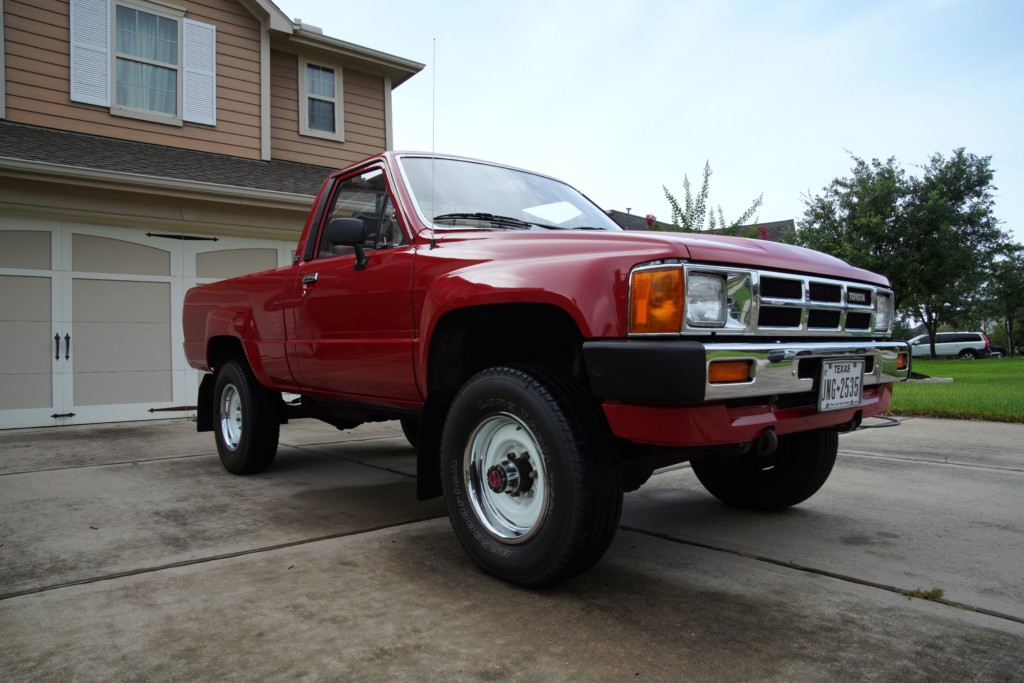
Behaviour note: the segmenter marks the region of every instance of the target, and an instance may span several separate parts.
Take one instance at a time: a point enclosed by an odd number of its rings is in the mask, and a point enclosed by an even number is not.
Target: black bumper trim
[[[600,398],[642,403],[686,405],[698,404],[704,401],[706,381],[706,355],[704,346],[701,342],[638,340],[602,340],[583,342],[583,353],[592,390]]]

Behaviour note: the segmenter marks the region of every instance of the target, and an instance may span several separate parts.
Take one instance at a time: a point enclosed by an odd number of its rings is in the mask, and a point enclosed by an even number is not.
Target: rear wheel
[[[261,472],[269,468],[275,458],[279,437],[280,423],[275,404],[275,395],[262,387],[244,361],[233,360],[224,364],[217,373],[214,392],[214,429],[219,456],[224,467],[234,474],[249,474]]]
[[[795,505],[807,499],[820,489],[832,471],[838,448],[838,434],[834,431],[818,430],[780,437],[776,453],[767,457],[758,457],[752,454],[734,457],[709,457],[691,461],[692,469],[707,491],[725,503],[739,507],[757,510],[777,510]]]
[[[979,356],[978,352],[974,349],[963,349],[959,354],[959,358],[966,360],[975,360]]]
[[[402,418],[400,422],[403,433],[409,443],[413,448],[417,448],[419,428],[419,418]]]
[[[456,536],[472,559],[484,570],[508,582],[535,587],[553,583],[586,570],[604,554],[616,531],[622,503],[622,478],[608,447],[609,439],[591,400],[572,377],[542,368],[493,367],[478,374],[467,382],[451,404],[442,439],[442,479],[445,499]]]

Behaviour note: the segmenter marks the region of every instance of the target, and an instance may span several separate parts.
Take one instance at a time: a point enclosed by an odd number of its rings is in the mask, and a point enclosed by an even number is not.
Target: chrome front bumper
[[[737,344],[705,344],[706,361],[709,365],[717,361],[750,361],[752,368],[752,379],[745,382],[714,384],[706,382],[704,400],[709,401],[811,392],[817,387],[816,382],[821,373],[821,361],[825,359],[865,359],[865,367],[863,385],[868,386],[903,381],[910,376],[910,346],[903,341],[877,342],[852,341],[848,342],[808,343]],[[906,354],[906,367],[897,369],[897,358],[900,353]]]

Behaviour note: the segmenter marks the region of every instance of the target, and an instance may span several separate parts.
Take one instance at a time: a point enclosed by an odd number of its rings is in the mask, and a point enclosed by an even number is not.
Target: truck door
[[[303,254],[285,299],[292,323],[289,337],[290,353],[295,362],[302,387],[315,393],[347,397],[369,397],[420,401],[413,370],[413,321],[411,289],[414,253],[398,217],[382,168],[372,168],[337,180],[316,233],[315,248]],[[357,270],[354,248],[331,245],[327,239],[327,225],[332,218],[359,218],[367,227],[364,248],[367,259],[365,269]]]

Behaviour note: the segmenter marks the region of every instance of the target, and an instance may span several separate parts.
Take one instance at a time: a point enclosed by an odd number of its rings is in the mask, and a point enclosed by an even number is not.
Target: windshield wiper
[[[535,224],[512,217],[502,216],[484,212],[464,212],[462,213],[452,213],[442,214],[434,217],[433,221],[446,220],[471,220],[488,221],[496,223],[526,228],[532,227]]]

